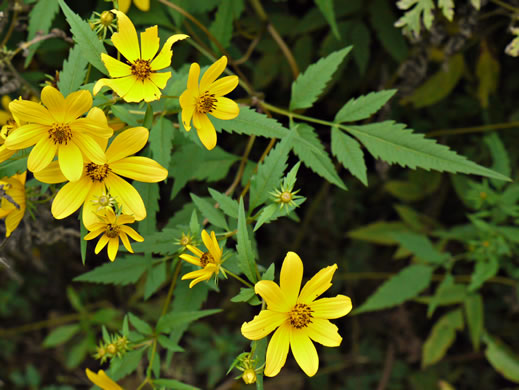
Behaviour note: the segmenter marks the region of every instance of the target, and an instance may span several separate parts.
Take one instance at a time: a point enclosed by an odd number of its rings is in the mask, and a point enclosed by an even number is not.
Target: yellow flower
[[[6,233],[6,237],[9,237],[13,231],[17,228],[23,217],[26,209],[26,194],[25,189],[26,171],[25,173],[14,175],[11,177],[5,177],[0,180],[0,188],[6,193],[1,197],[0,210],[0,219],[5,219]]]
[[[191,288],[198,283],[210,279],[213,275],[213,274],[217,276],[221,269],[222,250],[219,246],[214,231],[211,231],[211,236],[205,230],[203,230],[201,235],[202,240],[208,251],[207,252],[203,252],[197,248],[191,245],[185,245],[195,256],[187,254],[181,254],[180,258],[192,264],[202,267],[202,269],[184,274],[181,280],[190,279],[194,279],[189,286]]]
[[[91,240],[103,234],[99,240],[95,248],[95,253],[97,254],[108,244],[107,250],[110,261],[114,261],[119,248],[119,239],[121,240],[124,246],[130,253],[134,253],[129,241],[128,236],[129,236],[136,241],[141,242],[145,239],[132,228],[125,224],[136,222],[134,216],[124,215],[125,214],[116,216],[114,211],[110,208],[104,210],[104,215],[98,217],[102,220],[86,227],[90,232],[83,238],[86,240]]]
[[[101,54],[101,58],[109,73],[111,79],[104,78],[97,81],[92,91],[95,96],[104,85],[112,89],[127,102],[139,102],[143,99],[147,102],[159,99],[161,95],[160,89],[164,88],[171,75],[171,72],[156,72],[167,67],[171,64],[172,51],[171,46],[177,41],[189,37],[184,34],[176,34],[168,38],[158,56],[159,45],[158,30],[157,26],[150,27],[140,34],[141,38],[141,44],[140,49],[136,30],[132,22],[123,12],[112,10],[118,17],[118,32],[113,34],[111,39],[114,45],[126,59],[128,64],[124,63],[105,54]]]
[[[89,380],[93,383],[99,387],[104,390],[122,390],[124,389],[106,375],[106,374],[103,370],[99,370],[97,374],[93,372],[87,368],[86,370],[86,374]]]
[[[133,2],[138,9],[144,12],[145,12],[149,11],[150,7],[150,0],[133,0]],[[126,13],[129,9],[131,4],[131,0],[119,0],[118,2],[119,6],[119,10],[124,13]]]
[[[232,91],[238,84],[239,80],[237,76],[227,76],[220,79],[216,80],[223,72],[227,64],[227,57],[223,56],[207,69],[201,79],[199,85],[200,66],[196,63],[192,63],[190,69],[187,84],[187,88],[181,95],[179,100],[182,110],[182,120],[184,127],[188,132],[191,128],[191,120],[193,120],[193,124],[202,143],[209,151],[216,146],[217,138],[215,129],[207,114],[210,114],[219,119],[229,120],[236,118],[239,114],[239,106],[232,100],[222,96]]]
[[[27,123],[21,126],[6,139],[5,146],[9,149],[22,149],[35,145],[30,153],[27,163],[28,169],[34,172],[38,172],[48,166],[57,154],[60,168],[66,178],[71,181],[75,181],[80,178],[83,166],[84,156],[88,159],[97,163],[103,163],[103,151],[93,137],[98,137],[107,139],[113,134],[113,130],[106,125],[101,125],[88,118],[78,118],[92,107],[92,96],[89,91],[82,90],[69,94],[66,99],[55,87],[47,86],[42,90],[41,99],[46,108],[41,105],[31,101],[17,100],[12,101],[9,106],[11,111],[18,119]]]
[[[140,156],[132,156],[145,146],[150,132],[145,127],[135,127],[121,132],[113,140],[103,156],[100,164],[92,162],[85,162],[80,179],[66,184],[59,190],[52,204],[51,210],[53,215],[56,219],[62,219],[72,214],[83,205],[82,217],[84,225],[87,226],[97,222],[96,212],[99,206],[99,198],[108,192],[122,207],[122,213],[134,216],[137,221],[143,220],[146,216],[146,208],[140,195],[136,189],[119,175],[143,182],[158,182],[167,178],[168,171],[155,161],[149,158]],[[54,161],[46,169],[34,174],[38,181],[51,184],[65,182],[66,178],[62,175],[57,165]]]
[[[277,375],[286,362],[289,346],[298,364],[308,376],[312,376],[317,372],[319,363],[318,355],[312,340],[326,346],[333,347],[340,345],[342,338],[338,333],[338,328],[328,320],[341,317],[349,313],[352,308],[351,300],[348,296],[341,295],[331,298],[316,299],[331,286],[331,280],[338,265],[329,266],[321,270],[308,281],[300,292],[303,270],[303,263],[297,254],[293,252],[288,252],[282,265],[279,285],[272,281],[262,280],[255,284],[255,291],[267,302],[267,309],[260,312],[253,320],[242,325],[241,332],[247,339],[258,340],[265,337],[277,328],[269,343],[266,354],[266,365],[264,373],[267,377]]]

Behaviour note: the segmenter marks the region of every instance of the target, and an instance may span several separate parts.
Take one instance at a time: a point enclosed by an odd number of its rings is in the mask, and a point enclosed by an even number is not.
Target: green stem
[[[462,128],[448,129],[444,129],[432,131],[426,134],[427,137],[434,137],[442,135],[451,135],[471,133],[483,132],[499,130],[500,129],[519,128],[519,121],[514,121],[516,122],[500,123]]]
[[[515,13],[519,13],[519,9],[500,0],[491,0],[491,2],[500,6],[503,8],[504,8]]]
[[[166,298],[163,304],[161,315],[162,316],[166,313],[170,303],[171,302],[174,290],[175,289],[179,274],[182,266],[182,263],[179,259],[176,265],[168,293]]]
[[[230,275],[232,277],[244,284],[246,286],[250,288],[253,288],[253,285],[250,283],[244,280],[244,279],[237,275],[232,272],[225,269],[225,273]]]

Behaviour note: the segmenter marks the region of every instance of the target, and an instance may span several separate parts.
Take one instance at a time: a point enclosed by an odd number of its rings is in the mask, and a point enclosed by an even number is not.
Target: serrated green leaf
[[[366,186],[368,185],[367,178],[367,168],[364,159],[364,154],[359,143],[354,139],[333,126],[332,131],[332,140],[331,147],[332,153],[342,164],[346,168]]]
[[[203,217],[207,218],[211,224],[224,229],[228,229],[227,221],[221,211],[215,208],[214,205],[205,198],[201,198],[191,193],[190,195],[192,200],[200,211]]]
[[[497,343],[494,339],[487,334],[485,341],[487,345],[487,349],[485,351],[485,356],[492,366],[502,375],[509,380],[515,383],[519,383],[519,357],[515,354],[506,346],[501,343]]]
[[[135,115],[134,115],[129,112],[129,108],[127,106],[119,105],[112,105],[111,108],[112,114],[123,122],[133,127],[140,126],[140,125]]]
[[[403,62],[407,56],[408,52],[408,49],[406,41],[399,30],[394,26],[396,19],[391,4],[385,0],[376,0],[371,3],[370,10],[370,19],[372,28],[376,31],[377,37],[380,41],[382,45],[391,56],[399,63]]]
[[[511,175],[511,169],[510,160],[507,151],[498,134],[494,132],[484,137],[483,140],[489,149],[491,153],[493,162],[492,169],[508,177],[512,176]],[[500,189],[507,183],[501,182],[503,181],[492,180],[492,185],[499,189]]]
[[[338,40],[342,39],[341,38],[337,25],[336,20],[334,8],[334,4],[333,0],[314,0],[314,2],[322,13],[329,24],[333,33]]]
[[[78,324],[73,324],[69,325],[64,325],[54,329],[46,336],[42,344],[42,346],[47,348],[52,347],[58,346],[63,344],[69,340],[77,333],[82,329]]]
[[[72,92],[77,91],[82,84],[85,78],[87,61],[83,54],[79,45],[75,45],[69,52],[68,59],[63,62],[63,69],[59,74],[59,79],[57,83],[58,88],[65,97]]]
[[[424,344],[422,352],[422,367],[426,367],[435,363],[442,359],[448,349],[453,343],[455,340],[457,330],[463,329],[463,317],[461,309],[458,309],[450,312],[439,319],[433,327],[429,336]]]
[[[408,31],[417,37],[420,35],[421,25],[422,21],[426,29],[430,29],[434,18],[433,10],[435,6],[433,0],[401,0],[396,3],[399,9],[408,10],[395,24],[395,27],[404,27],[404,31]],[[414,7],[410,10],[407,9]]]
[[[240,268],[244,274],[253,284],[257,282],[255,258],[248,232],[248,227],[243,202],[243,198],[240,198],[239,207],[237,239],[237,247],[236,245]]]
[[[166,266],[166,262],[162,262],[148,269],[147,275],[144,292],[144,299],[146,300],[153,295],[153,293],[157,291],[160,287],[166,280],[167,275]]]
[[[339,123],[344,122],[350,122],[368,118],[379,110],[398,90],[392,89],[394,90],[386,90],[370,93],[366,95],[358,97],[357,99],[352,98],[338,111],[333,122]]]
[[[230,133],[253,135],[271,138],[283,138],[288,134],[288,130],[275,120],[246,106],[240,106],[240,112],[237,118],[230,120],[222,120],[214,118],[211,119],[216,129],[221,129]]]
[[[214,20],[209,29],[210,31],[219,42],[225,48],[229,47],[232,36],[233,26],[233,4],[231,4],[237,0],[221,0],[219,4],[215,15]],[[212,43],[214,49],[216,50],[217,46]]]
[[[147,323],[135,315],[131,313],[127,313],[130,322],[141,334],[145,335],[149,335],[153,334],[153,328]]]
[[[229,300],[236,303],[239,302],[247,302],[251,305],[257,305],[261,304],[260,300],[258,299],[256,294],[253,288],[240,288],[240,292]]]
[[[437,250],[426,236],[412,232],[395,232],[392,236],[398,243],[420,259],[435,265],[440,265],[445,263],[452,256],[448,253],[443,253]]]
[[[164,167],[168,167],[170,162],[172,153],[171,152],[173,141],[173,134],[174,128],[172,122],[163,117],[160,117],[153,126],[150,132],[149,142],[153,158],[156,161]]]
[[[78,343],[73,345],[66,353],[66,360],[65,364],[67,368],[71,369],[76,367],[83,361],[84,361],[90,349],[95,342],[93,339],[93,333],[90,333],[87,337],[80,339]]]
[[[165,348],[173,352],[182,352],[185,350],[181,347],[176,343],[170,340],[170,339],[163,335],[159,335],[157,340],[160,345]]]
[[[313,128],[306,124],[301,123],[296,125],[291,132],[294,134],[293,147],[294,152],[307,167],[331,183],[336,185],[340,188],[345,190],[347,189],[342,180],[338,175],[332,162],[328,154],[325,150]]]
[[[263,208],[259,217],[258,218],[253,230],[254,232],[258,229],[266,222],[271,220],[271,219],[279,208],[279,204],[270,204]]]
[[[52,24],[53,20],[59,9],[58,3],[54,0],[39,0],[32,9],[29,15],[29,21],[27,29],[28,33],[27,37],[27,41],[30,41],[35,38],[38,33],[44,35],[48,33]],[[28,54],[25,60],[24,66],[26,67],[29,65],[41,42],[39,42],[32,45],[28,48]]]
[[[382,245],[393,245],[398,242],[393,238],[393,234],[400,231],[408,231],[408,229],[402,222],[392,222],[379,221],[351,230],[347,234],[349,238],[366,241]]]
[[[436,289],[434,296],[432,296],[429,302],[427,314],[427,318],[431,318],[434,312],[439,305],[446,304],[461,302],[466,295],[466,287],[456,284],[455,283],[455,279],[451,274],[447,274],[441,282]],[[461,295],[459,294],[461,291]]]
[[[415,297],[426,288],[430,285],[433,272],[433,268],[426,265],[415,264],[407,267],[382,284],[360,307],[355,310],[355,314],[371,311],[384,309],[395,306]]]
[[[452,0],[438,0],[438,6],[442,11],[443,14],[447,20],[451,22],[453,21],[454,13],[454,1]]]
[[[154,379],[153,382],[154,384],[159,386],[163,386],[167,389],[174,390],[200,390],[198,387],[192,386],[173,379]]]
[[[451,150],[446,146],[437,143],[432,139],[426,139],[423,134],[414,133],[403,124],[399,124],[392,121],[386,121],[362,126],[348,126],[347,131],[356,137],[369,151],[375,158],[379,158],[390,164],[396,163],[404,167],[432,169],[442,172],[477,174],[482,176],[504,180],[510,180],[505,176],[477,164]]]
[[[124,285],[135,283],[146,270],[148,265],[142,256],[132,255],[134,256],[117,258],[114,262],[104,264],[87,273],[81,275],[73,279],[75,281],[99,283],[107,284]]]
[[[302,73],[298,77],[292,84],[290,106],[290,110],[302,109],[311,107],[318,98],[337,69],[351,49],[351,45],[341,50],[332,53],[326,57],[322,58],[317,62],[311,65]]]
[[[0,169],[0,178],[6,177],[10,177],[16,174],[21,174],[27,170],[27,157],[21,157],[22,153],[17,153],[7,160],[1,164]],[[29,153],[23,153],[27,155]]]
[[[209,310],[189,311],[183,312],[174,310],[160,318],[157,324],[156,330],[160,333],[166,333],[179,326],[188,324],[201,318],[212,315],[218,313],[222,311],[222,309],[213,309]]]
[[[68,7],[64,0],[58,0],[60,6],[70,26],[74,41],[80,46],[83,56],[96,68],[103,74],[108,74],[108,73],[101,59],[101,54],[106,52],[105,48],[98,38],[96,33],[92,30],[88,22],[83,20]]]
[[[140,348],[142,349],[134,350],[130,351],[123,355],[123,357],[119,359],[119,363],[116,369],[113,369],[114,362],[112,359],[111,368],[107,373],[108,376],[115,381],[116,381],[126,376],[135,371],[142,359],[142,356],[146,348]]]
[[[209,192],[215,201],[218,202],[220,208],[224,213],[232,218],[237,219],[238,215],[239,205],[237,201],[222,193],[211,188],[208,188]]]
[[[480,346],[480,342],[483,334],[484,319],[484,315],[483,300],[480,294],[475,293],[468,295],[464,302],[464,308],[471,339],[472,344],[477,352]]]

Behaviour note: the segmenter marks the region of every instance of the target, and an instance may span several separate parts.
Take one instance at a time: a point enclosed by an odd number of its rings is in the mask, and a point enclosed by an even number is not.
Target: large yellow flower
[[[150,7],[150,0],[133,0],[134,5],[140,10],[144,12],[145,12],[149,11]],[[132,1],[130,0],[119,0],[118,2],[119,6],[119,10],[124,13],[127,13],[130,7]]]
[[[97,374],[93,372],[87,368],[86,370],[86,374],[89,380],[93,383],[99,387],[104,390],[122,390],[124,389],[106,375],[106,374],[103,370],[99,370]]]
[[[191,245],[185,245],[195,256],[187,254],[181,254],[180,258],[192,264],[202,267],[202,269],[187,273],[188,274],[183,275],[182,280],[189,279],[194,279],[189,286],[191,288],[198,283],[210,279],[213,275],[217,276],[221,269],[223,271],[221,267],[222,250],[219,246],[214,231],[211,231],[211,236],[204,229],[201,234],[202,240],[208,251],[207,252],[203,252],[199,249]]]
[[[308,281],[300,292],[303,270],[303,263],[297,254],[293,252],[288,252],[282,266],[280,276],[280,286],[272,281],[262,280],[255,284],[255,291],[267,302],[267,309],[262,311],[251,321],[242,325],[241,332],[247,339],[258,340],[265,337],[277,328],[268,345],[266,356],[266,366],[264,372],[265,376],[273,376],[277,375],[286,362],[289,346],[298,364],[308,376],[312,376],[317,372],[319,363],[317,352],[312,340],[326,346],[333,347],[340,345],[342,338],[338,333],[338,328],[328,320],[341,317],[349,313],[352,308],[351,300],[348,296],[341,295],[331,298],[316,299],[331,286],[331,280],[338,265],[329,266],[321,270]]]
[[[86,240],[90,240],[95,238],[101,234],[103,234],[96,245],[95,252],[97,254],[108,244],[107,250],[110,261],[114,261],[116,257],[119,247],[119,238],[120,238],[124,246],[130,253],[134,253],[128,238],[129,236],[136,241],[141,242],[145,239],[132,228],[126,225],[126,224],[135,222],[135,218],[132,216],[122,214],[117,216],[111,208],[106,208],[103,215],[99,215],[99,221],[85,227],[90,231],[84,238]]]
[[[124,63],[105,54],[101,54],[101,58],[109,73],[111,79],[104,78],[97,81],[93,89],[95,96],[104,85],[112,89],[127,102],[139,102],[143,99],[147,102],[159,99],[161,95],[160,89],[164,88],[171,75],[171,72],[156,73],[171,64],[172,52],[171,46],[177,41],[189,37],[184,34],[176,34],[168,38],[162,49],[158,55],[159,46],[158,29],[155,25],[140,33],[141,41],[140,49],[136,30],[130,19],[122,11],[112,10],[118,17],[118,32],[113,34],[111,39],[114,45],[126,59],[128,64]]]
[[[106,151],[100,164],[89,162],[85,163],[79,180],[65,184],[58,192],[52,204],[51,210],[53,215],[56,219],[62,219],[72,214],[83,205],[83,222],[86,227],[98,221],[96,214],[98,205],[95,201],[108,192],[122,207],[122,214],[133,215],[138,222],[146,217],[146,210],[142,199],[136,189],[119,175],[143,182],[158,182],[167,178],[168,171],[155,161],[149,158],[140,156],[132,156],[145,146],[150,132],[142,126],[125,130],[115,137]],[[45,183],[60,183],[66,181],[55,161],[45,169],[35,174],[36,179]]]
[[[239,114],[239,106],[232,100],[222,96],[234,90],[238,84],[239,80],[237,76],[227,76],[220,79],[216,80],[224,71],[227,64],[227,57],[223,56],[207,69],[201,79],[199,85],[200,66],[196,63],[192,63],[189,72],[187,84],[187,88],[181,95],[179,100],[182,110],[182,120],[184,127],[188,132],[191,128],[191,120],[193,120],[193,124],[202,143],[209,151],[216,146],[217,138],[215,129],[207,114],[210,114],[219,119],[229,120],[236,118]]]
[[[25,190],[26,172],[11,176],[0,179],[0,188],[6,193],[1,197],[0,210],[0,219],[5,219],[6,233],[6,237],[9,237],[11,234],[17,227],[23,218],[26,208],[26,194]]]
[[[27,163],[28,169],[34,172],[39,172],[50,164],[56,154],[58,154],[59,167],[68,180],[75,181],[79,179],[83,168],[84,157],[99,164],[103,162],[103,151],[93,137],[99,137],[107,139],[113,134],[113,130],[106,125],[101,125],[88,118],[79,118],[92,107],[92,96],[90,92],[84,90],[71,93],[65,98],[55,87],[47,86],[41,92],[41,99],[46,108],[41,105],[31,101],[17,100],[12,101],[9,106],[11,111],[18,119],[27,123],[19,128],[7,137],[4,145],[9,149],[22,149],[35,145],[30,153]]]

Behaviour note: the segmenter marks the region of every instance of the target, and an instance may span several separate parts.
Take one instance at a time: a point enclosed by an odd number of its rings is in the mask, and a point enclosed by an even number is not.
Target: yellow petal
[[[217,135],[214,126],[207,116],[206,114],[198,114],[196,111],[193,116],[193,126],[197,129],[197,133],[202,143],[208,150],[212,150],[216,146],[217,140]]]
[[[140,33],[141,47],[141,59],[149,61],[153,58],[158,51],[159,47],[158,27],[156,25],[146,29],[145,31]]]
[[[194,256],[187,254],[181,254],[179,257],[184,260],[190,263],[201,267],[200,259],[198,256],[198,258]]]
[[[86,235],[84,236],[84,240],[91,240],[97,237],[102,233],[106,231],[103,224],[96,224],[103,226],[99,228],[91,231]],[[92,229],[94,227],[92,226],[88,227]]]
[[[134,0],[134,3],[137,8],[142,11],[145,12],[149,11],[150,7],[150,0]]]
[[[150,183],[158,182],[166,179],[168,175],[168,171],[158,163],[150,158],[138,156],[130,156],[117,161],[110,163],[110,168],[114,172],[118,174],[138,181]]]
[[[151,67],[152,71],[160,70],[170,66],[171,62],[172,54],[173,54],[171,48],[174,43],[181,40],[188,38],[190,36],[183,34],[176,34],[169,37],[162,48],[160,52],[151,63]]]
[[[8,111],[9,109],[9,103],[13,100],[7,95],[3,95],[1,99],[0,100],[1,106],[2,106],[4,110]]]
[[[112,142],[106,152],[106,155],[108,163],[114,162],[136,153],[144,147],[148,139],[149,131],[143,127],[134,127],[126,130],[118,134]]]
[[[193,253],[199,257],[200,258],[204,253],[204,252],[197,248],[193,246],[188,244],[186,247],[188,249]]]
[[[105,184],[101,182],[93,182],[89,179],[87,179],[90,184],[90,189],[85,199],[84,200],[82,212],[82,218],[84,226],[91,230],[92,226],[101,221],[100,217],[96,214],[98,206],[93,202],[100,196],[105,192]]]
[[[330,298],[323,298],[315,301],[310,304],[310,306],[313,312],[313,316],[316,318],[332,319],[339,318],[346,315],[351,311],[352,307],[351,299],[349,297],[342,295],[337,295],[336,297]]]
[[[204,244],[208,250],[209,252],[213,257],[215,261],[219,262],[222,252],[218,244],[214,231],[211,231],[211,234],[209,235],[206,230],[202,230],[201,237]]]
[[[294,305],[289,302],[285,294],[275,282],[267,280],[261,280],[255,284],[254,290],[256,294],[258,294],[266,301],[268,309],[279,312],[287,312],[291,310]]]
[[[101,236],[95,248],[95,254],[97,254],[107,245],[109,241],[109,237],[105,234],[102,235],[104,236]]]
[[[6,124],[8,120],[12,119],[12,115],[7,111],[0,110],[0,125],[4,125]],[[4,97],[6,96],[8,95],[4,95]]]
[[[239,82],[239,77],[232,75],[234,76],[227,76],[213,82],[208,88],[209,91],[217,97],[225,95],[235,89]]]
[[[25,191],[22,193],[24,194],[23,199],[23,204],[20,199],[15,199],[13,196],[13,200],[20,206],[20,209],[16,208],[11,212],[7,216],[5,219],[6,237],[9,237],[13,231],[17,228],[24,216],[26,207],[25,204]]]
[[[120,386],[107,376],[103,370],[99,370],[97,374],[94,373],[88,369],[86,369],[87,376],[91,382],[100,387],[104,390],[124,390]]]
[[[138,38],[136,30],[132,22],[124,13],[117,10],[112,10],[112,12],[116,14],[118,21],[118,32],[113,34],[111,38],[114,45],[123,56],[133,64],[138,59],[140,59],[140,54]]]
[[[118,0],[119,10],[124,13],[128,13],[127,12],[129,9],[131,4],[131,0]]]
[[[101,56],[101,60],[105,65],[109,73],[110,77],[114,78],[119,77],[123,77],[131,75],[131,69],[130,65],[124,63],[102,52]]]
[[[324,292],[332,286],[331,280],[336,269],[337,269],[337,265],[335,263],[334,265],[326,267],[322,269],[309,280],[304,286],[299,296],[298,301],[300,303],[304,303],[308,304],[312,302]]]
[[[128,90],[126,94],[122,96],[125,101],[130,102],[139,102],[143,100],[147,102],[154,101],[160,99],[161,93],[160,89],[149,79],[143,81],[137,80],[132,88]]]
[[[266,364],[264,372],[264,375],[271,377],[277,375],[285,364],[289,349],[290,329],[288,326],[281,325],[273,335],[268,345],[266,355]]]
[[[199,95],[199,85],[200,67],[198,63],[191,63],[190,67],[187,84],[187,89],[190,90],[194,97]]]
[[[309,376],[313,376],[317,372],[319,365],[319,358],[315,347],[306,332],[305,327],[301,330],[292,329],[290,333],[290,346],[295,359],[303,371]]]
[[[186,89],[181,95],[179,99],[180,104],[182,109],[182,122],[185,128],[188,132],[191,128],[191,120],[193,116],[196,106],[196,100],[189,89]]]
[[[261,339],[265,337],[273,331],[288,319],[287,313],[281,313],[269,310],[262,310],[259,314],[254,317],[251,321],[243,323],[241,329],[243,336],[251,340],[257,340]],[[287,341],[287,348],[288,346],[288,339]]]
[[[146,216],[146,208],[140,195],[135,188],[123,179],[113,173],[109,173],[105,180],[105,184],[110,190],[111,195],[114,196],[123,207],[122,210],[124,214],[133,215],[137,221],[143,220]]]
[[[53,159],[55,155],[57,150],[57,145],[48,138],[41,138],[38,142],[34,147],[30,153],[27,161],[27,165],[28,169],[34,172],[37,172],[43,169],[49,165]]]
[[[330,347],[336,347],[340,345],[342,341],[342,337],[339,335],[337,326],[336,326],[326,319],[314,318],[313,317],[312,321],[305,329],[306,334],[313,340],[325,346]]]
[[[108,246],[107,250],[109,259],[113,262],[115,260],[119,247],[119,239],[118,237],[114,237],[109,239]]]
[[[64,176],[70,181],[76,181],[80,179],[83,173],[84,167],[83,161],[83,157],[81,151],[74,143],[71,142],[65,145],[61,145],[58,149],[58,156],[59,166]]]
[[[203,75],[200,82],[200,91],[205,92],[208,88],[222,73],[227,65],[227,56],[223,56],[210,66]]]
[[[104,138],[110,138],[113,134],[113,129],[109,127],[106,123],[101,122],[87,118],[81,118],[71,121],[69,125],[74,134],[80,133],[85,133],[89,135]]]
[[[239,114],[239,107],[237,103],[230,99],[223,97],[218,97],[215,104],[215,108],[211,111],[211,115],[219,119],[228,120],[236,118]]]
[[[9,105],[10,110],[12,114],[17,116],[18,119],[24,122],[41,124],[51,126],[55,121],[55,120],[48,110],[40,104],[31,101],[21,100],[13,100]]]
[[[303,273],[303,264],[299,256],[293,252],[288,252],[283,262],[280,274],[280,287],[284,294],[290,307],[293,307],[296,303],[298,295],[300,290]]]
[[[182,280],[190,279],[203,278],[200,280],[208,280],[212,277],[213,273],[204,268],[194,271],[190,272],[182,276]]]
[[[65,100],[66,109],[65,118],[65,122],[70,122],[76,119],[89,111],[92,106],[93,101],[92,96],[90,92],[86,90],[81,90],[69,94]]]
[[[121,226],[120,227],[121,231],[125,233],[131,237],[134,240],[138,242],[143,242],[144,240],[145,239],[132,228],[128,226],[123,225]]]
[[[159,73],[151,73],[150,76],[151,81],[159,88],[162,89],[166,87],[167,82],[171,77],[171,72],[163,72]]]
[[[19,128],[8,136],[4,144],[8,149],[14,150],[19,149],[23,149],[31,146],[35,144],[42,138],[48,138],[48,133],[49,127],[39,124],[27,124]]]
[[[97,164],[104,164],[106,161],[106,157],[104,152],[94,138],[89,135],[80,133],[75,133],[73,141],[77,146],[85,155],[89,160]]]
[[[127,235],[123,232],[120,232],[119,235],[119,239],[120,237],[121,241],[128,252],[133,253],[134,253]]]
[[[136,86],[138,81],[135,76],[131,75],[129,76],[123,77],[115,79],[108,79],[104,78],[98,80],[94,86],[93,90],[93,94],[96,95],[100,91],[103,86],[107,86],[113,90],[116,94],[123,98],[128,94],[130,90]]]
[[[34,173],[34,177],[39,181],[45,183],[52,184],[61,183],[67,181],[67,178],[63,174],[60,168],[58,161],[52,161],[47,167],[40,171]]]
[[[92,181],[84,177],[76,182],[70,182],[64,185],[59,191],[54,199],[51,209],[54,218],[59,219],[65,218],[78,210],[85,200],[92,185]]]
[[[42,89],[41,95],[41,102],[45,105],[56,122],[65,122],[66,108],[65,99],[63,95],[55,88],[51,86],[47,86]]]

